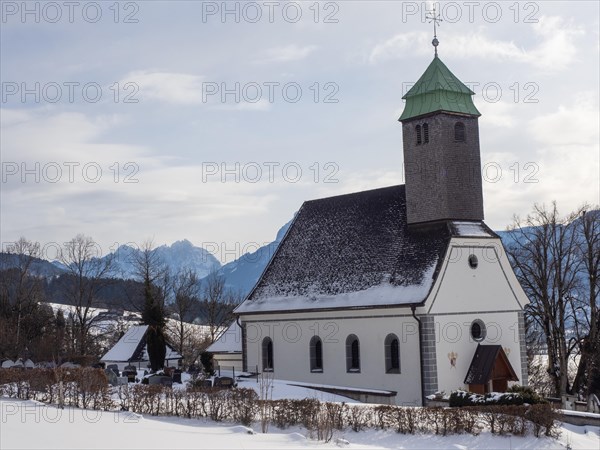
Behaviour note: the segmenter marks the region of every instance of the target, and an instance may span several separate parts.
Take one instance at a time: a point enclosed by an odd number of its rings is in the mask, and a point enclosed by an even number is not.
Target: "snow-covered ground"
[[[478,436],[466,435],[437,436],[431,435],[403,435],[390,431],[369,430],[358,432],[346,431],[337,433],[328,444],[311,439],[306,430],[299,428],[280,430],[271,425],[268,435],[260,433],[258,424],[251,428],[205,420],[147,417],[125,412],[105,412],[67,408],[63,410],[36,402],[7,399],[0,399],[0,448],[51,449],[119,448],[136,449],[186,448],[235,449],[328,448],[371,449],[379,448],[402,449],[549,449],[566,448],[568,443],[572,449],[600,449],[600,429],[596,427],[582,427],[563,425],[559,441],[547,438],[498,436],[485,432]]]

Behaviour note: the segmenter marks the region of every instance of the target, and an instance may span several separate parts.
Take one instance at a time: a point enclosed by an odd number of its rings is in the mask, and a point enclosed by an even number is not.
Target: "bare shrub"
[[[404,434],[414,434],[418,428],[419,414],[418,408],[410,407],[395,407],[395,418],[396,432]],[[428,416],[424,415],[425,419]]]
[[[328,402],[324,404],[333,428],[337,430],[342,430],[344,427],[344,416],[349,406],[345,402],[339,403],[334,403]]]
[[[351,405],[346,412],[346,421],[353,431],[357,432],[362,430],[368,426],[370,421],[371,408],[357,405]]]
[[[298,424],[297,416],[297,412],[293,406],[292,400],[283,399],[281,400],[275,400],[270,402],[261,400],[261,404],[260,409],[266,408],[270,408],[270,416],[274,424],[280,429],[284,429],[290,426]]]
[[[311,437],[315,438],[320,441],[330,442],[333,437],[334,430],[333,425],[333,418],[328,412],[327,406],[317,401],[317,406],[318,410],[311,423],[309,430]]]
[[[258,394],[253,389],[243,388],[236,388],[231,391],[230,400],[230,404],[232,412],[232,417],[235,422],[239,422],[246,426],[251,426],[254,421],[255,421],[259,406],[258,403]]]
[[[229,397],[231,391],[224,389],[214,388],[210,388],[206,390],[207,395],[208,417],[215,422],[220,422],[227,418]]]
[[[261,430],[263,433],[267,433],[271,419],[272,409],[270,403],[272,399],[273,385],[273,372],[264,372],[258,375],[260,397],[259,408],[259,418],[261,426]]]
[[[555,408],[550,404],[540,404],[536,405],[531,405],[527,410],[525,416],[532,424],[534,436],[538,437],[543,433],[547,436],[557,438],[560,434],[560,429],[558,428],[557,415]]]
[[[185,395],[182,404],[183,409],[182,413],[185,417],[190,418],[195,418],[206,417],[206,413],[207,408],[206,406],[207,396],[206,392],[202,389],[193,388],[189,388],[185,391]]]

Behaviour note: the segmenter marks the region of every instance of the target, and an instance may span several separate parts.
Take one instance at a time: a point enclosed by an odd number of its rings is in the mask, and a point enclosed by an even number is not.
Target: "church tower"
[[[406,101],[405,108],[399,120],[402,124],[406,187],[407,221],[411,225],[451,220],[470,221],[482,221],[484,217],[478,122],[479,113],[472,101],[473,92],[462,83],[446,66],[437,55],[438,40],[434,39],[433,44],[436,48],[434,59],[416,83],[403,97]]]

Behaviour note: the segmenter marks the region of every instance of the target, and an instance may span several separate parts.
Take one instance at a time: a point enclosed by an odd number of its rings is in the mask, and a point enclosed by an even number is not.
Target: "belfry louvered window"
[[[428,123],[424,123],[423,126],[423,142],[425,143],[429,143],[429,130]]]
[[[466,140],[466,132],[464,123],[460,122],[457,122],[454,127],[455,141],[458,142],[465,142]]]
[[[421,145],[422,143],[421,126],[419,125],[417,125],[415,129],[416,131],[416,143],[417,145]]]

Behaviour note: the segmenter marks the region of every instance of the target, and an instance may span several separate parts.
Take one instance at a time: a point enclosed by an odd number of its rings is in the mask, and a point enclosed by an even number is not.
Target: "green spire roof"
[[[471,96],[475,94],[457,78],[436,55],[427,69],[415,84],[403,97],[406,101],[405,108],[399,120],[402,121],[434,112],[440,111],[451,112],[480,116],[481,115],[473,103]]]

